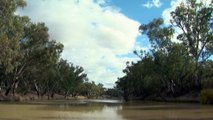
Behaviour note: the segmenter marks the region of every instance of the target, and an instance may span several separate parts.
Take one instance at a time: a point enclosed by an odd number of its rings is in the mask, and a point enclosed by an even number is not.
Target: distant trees
[[[103,95],[104,91],[104,89],[103,84],[100,83],[96,85],[94,81],[90,82],[86,81],[88,82],[85,82],[81,84],[80,85],[78,89],[79,94],[85,96],[87,96],[87,98],[96,98]]]
[[[142,99],[149,97],[153,98],[159,97],[163,99],[167,96],[179,96],[189,92],[193,90],[200,90],[202,86],[201,85],[201,79],[209,82],[213,79],[210,72],[213,68],[209,67],[212,61],[213,60],[207,60],[213,53],[213,42],[212,19],[212,14],[213,10],[212,3],[208,6],[203,3],[199,3],[195,0],[187,0],[186,4],[183,3],[178,6],[175,11],[171,12],[172,18],[172,25],[168,26],[164,25],[163,18],[155,19],[149,23],[141,25],[139,29],[141,33],[147,35],[151,44],[152,48],[148,52],[142,51],[134,51],[135,55],[142,59],[134,64],[134,62],[130,63],[128,61],[127,67],[123,71],[126,75],[123,77],[118,79],[116,83],[118,88],[123,91],[124,100],[128,100],[129,96],[138,97]],[[183,32],[178,35],[177,39],[181,41],[180,43],[174,43],[172,40],[175,30],[179,28]],[[209,72],[204,72],[207,68]]]

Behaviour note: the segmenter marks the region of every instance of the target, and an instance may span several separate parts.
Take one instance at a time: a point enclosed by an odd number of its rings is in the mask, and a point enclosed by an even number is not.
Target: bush
[[[213,88],[213,78],[204,78],[206,79],[202,79],[202,88],[206,89],[211,88]]]
[[[200,96],[200,102],[203,104],[209,104],[213,103],[213,89],[205,89],[201,91]]]

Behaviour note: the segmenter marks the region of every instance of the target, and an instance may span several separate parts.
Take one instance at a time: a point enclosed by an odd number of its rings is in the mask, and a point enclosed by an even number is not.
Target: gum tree
[[[206,4],[205,2],[197,2],[197,0],[186,0],[186,4],[182,3],[176,8],[176,10],[171,13],[172,17],[171,21],[174,26],[180,29],[182,33],[178,35],[177,39],[181,41],[182,41],[183,44],[188,50],[189,55],[193,57],[195,63],[194,78],[195,85],[199,88],[200,88],[201,84],[198,73],[200,68],[205,61],[213,54],[213,23],[212,21],[213,17],[212,12],[213,14],[213,2],[212,0],[210,4]]]

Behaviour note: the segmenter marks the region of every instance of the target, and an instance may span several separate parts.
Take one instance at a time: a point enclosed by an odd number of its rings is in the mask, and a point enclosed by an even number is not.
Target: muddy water
[[[125,104],[118,101],[108,100],[84,100],[86,101],[80,100],[74,100],[70,101],[44,101],[40,102],[20,103],[0,103],[0,120],[213,120],[213,106],[208,105],[188,104],[183,104],[161,103],[143,103],[137,102]]]

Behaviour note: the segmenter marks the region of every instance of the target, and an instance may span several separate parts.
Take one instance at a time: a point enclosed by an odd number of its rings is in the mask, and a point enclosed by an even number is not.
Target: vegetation
[[[204,104],[211,103],[213,102],[213,89],[205,89],[201,91],[200,96],[200,102]]]
[[[61,58],[61,54],[63,51],[63,44],[50,39],[47,26],[43,23],[34,23],[26,16],[21,16],[14,13],[17,9],[26,5],[25,0],[2,0],[0,3],[0,63],[0,92],[7,96],[12,93],[14,97],[16,93],[25,95],[29,93],[37,94],[38,98],[48,97],[48,99],[56,95],[63,95],[65,99],[70,96],[74,97],[81,95],[91,98],[97,98],[105,94],[110,96],[117,97],[123,96],[126,101],[133,97],[143,99],[160,99],[173,98],[189,94],[196,98],[200,93],[200,101],[203,103],[211,103],[213,99],[212,97],[213,81],[213,60],[209,59],[213,54],[213,1],[208,5],[202,2],[198,2],[195,0],[187,0],[186,3],[181,3],[171,14],[171,25],[165,25],[162,18],[155,19],[147,24],[143,24],[138,28],[142,35],[146,35],[150,41],[151,47],[148,51],[134,51],[134,54],[141,59],[136,62],[127,62],[126,67],[123,71],[126,75],[118,79],[115,89],[104,89],[102,84],[95,84],[95,82],[89,82],[83,67],[75,65]],[[177,39],[173,37],[177,34]],[[176,33],[177,30],[182,32]]]
[[[138,97],[142,99],[151,98],[160,98],[164,100],[168,97],[175,97],[182,96],[188,93],[194,92],[199,93],[201,89],[209,88],[213,88],[212,84],[213,80],[212,72],[213,68],[212,63],[213,63],[212,59],[208,59],[213,53],[213,23],[212,19],[213,7],[213,3],[207,5],[202,2],[199,3],[195,0],[187,0],[186,4],[182,3],[177,7],[175,11],[171,12],[172,18],[170,26],[166,26],[163,19],[159,18],[154,20],[147,24],[144,24],[139,27],[140,32],[148,37],[152,48],[148,51],[134,51],[134,54],[138,56],[140,60],[136,62],[127,62],[127,67],[122,71],[126,74],[116,82],[117,88],[123,91],[123,96],[126,101],[128,101],[129,97]],[[179,42],[173,42],[175,31],[177,29],[181,31],[176,38]],[[203,96],[204,92],[201,96]]]
[[[63,50],[63,44],[57,42],[49,38],[48,28],[46,27],[44,23],[35,23],[31,22],[27,16],[20,16],[15,14],[15,12],[18,8],[26,6],[25,0],[0,0],[0,14],[1,18],[0,23],[0,87],[1,94],[3,90],[5,96],[8,96],[12,91],[13,97],[17,93],[21,94],[36,93],[40,99],[45,95],[49,98],[54,96],[56,94],[64,95],[65,98],[69,96],[75,96],[81,93],[84,94],[79,89],[80,87],[89,85],[90,88],[86,87],[85,90],[92,90],[93,93],[87,91],[88,96],[96,96],[101,94],[103,90],[103,85],[97,85],[93,82],[91,83],[87,82],[87,76],[84,71],[83,67],[73,65],[65,60],[60,58],[60,56]]]
[[[97,98],[103,95],[104,91],[103,84],[98,84],[97,86],[93,80],[90,84],[90,82],[86,82],[80,85],[78,89],[78,90],[80,94],[81,95],[86,96],[88,98]]]

